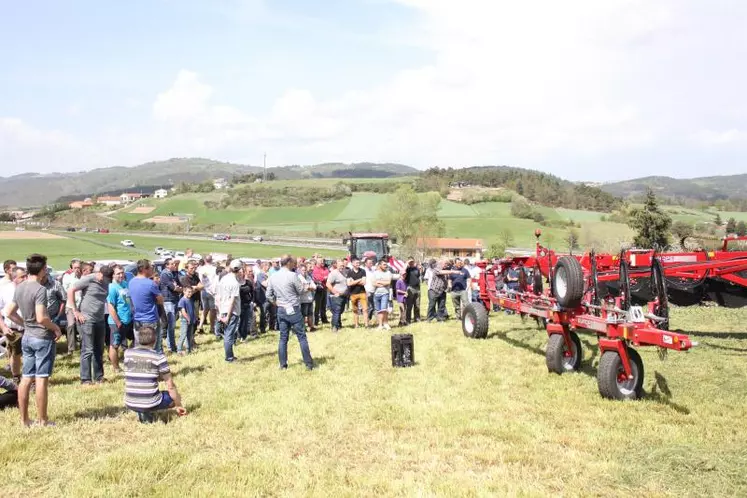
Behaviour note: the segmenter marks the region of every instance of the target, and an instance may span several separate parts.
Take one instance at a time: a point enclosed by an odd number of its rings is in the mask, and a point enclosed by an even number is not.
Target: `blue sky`
[[[589,0],[512,2],[501,0],[336,0],[313,2],[294,0],[137,0],[122,2],[50,1],[3,2],[0,28],[0,173],[74,171],[177,157],[198,156],[257,165],[266,150],[270,164],[314,164],[325,161],[397,161],[418,167],[505,164],[544,170],[568,179],[601,181],[656,174],[684,177],[747,172],[743,160],[747,147],[747,71],[741,66],[747,51],[747,4],[735,1],[657,0]]]

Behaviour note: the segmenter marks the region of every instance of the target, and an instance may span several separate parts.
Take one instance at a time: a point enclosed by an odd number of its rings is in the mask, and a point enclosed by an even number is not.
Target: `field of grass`
[[[236,257],[277,257],[284,253],[290,252],[300,255],[311,254],[320,250],[303,247],[295,247],[276,245],[237,242],[217,241],[206,238],[186,238],[142,235],[124,236],[116,234],[81,234],[76,236],[95,242],[116,245],[125,238],[133,240],[139,255],[150,255],[151,259],[156,257],[153,251],[158,246],[177,251],[182,251],[190,247],[195,252],[203,254],[212,252],[219,253],[229,253]],[[343,251],[324,250],[324,253],[333,256],[342,255]]]
[[[189,415],[148,426],[139,425],[135,415],[122,407],[123,379],[107,372],[107,384],[86,389],[78,385],[78,357],[57,359],[50,389],[50,415],[57,427],[21,429],[17,409],[1,411],[0,466],[13,472],[0,483],[0,496],[475,496],[743,496],[747,494],[747,433],[744,429],[747,335],[744,331],[747,310],[693,308],[673,310],[673,326],[688,330],[701,345],[688,353],[672,353],[662,362],[654,349],[639,348],[646,366],[645,399],[632,402],[613,402],[599,397],[595,376],[599,355],[594,338],[583,334],[584,362],[581,372],[559,376],[547,372],[544,356],[546,334],[529,321],[493,314],[488,340],[466,340],[456,322],[413,325],[415,367],[407,369],[391,368],[389,333],[345,329],[338,336],[325,329],[308,337],[318,370],[305,372],[295,338],[289,344],[289,371],[277,369],[277,336],[273,334],[236,347],[237,363],[224,363],[222,345],[202,334],[197,352],[185,358],[168,357]]]
[[[126,236],[111,234],[76,233],[67,238],[48,240],[3,240],[0,246],[0,257],[4,260],[10,258],[22,261],[30,254],[36,252],[46,255],[49,263],[55,270],[66,269],[72,257],[93,260],[125,259],[134,261],[142,257],[157,258],[153,251],[159,245],[174,250],[183,250],[190,246],[196,253],[230,253],[237,257],[255,257],[259,258],[276,257],[288,252],[300,255],[308,255],[319,250],[305,247],[295,247],[245,243],[234,243],[215,241],[206,238],[202,240],[143,235],[135,236]],[[118,244],[126,237],[135,242],[135,249],[129,249]],[[331,256],[343,255],[344,251],[329,251],[322,251]]]

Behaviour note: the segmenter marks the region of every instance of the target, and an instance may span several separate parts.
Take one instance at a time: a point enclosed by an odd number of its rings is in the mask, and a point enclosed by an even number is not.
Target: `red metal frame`
[[[491,310],[494,304],[525,316],[544,318],[547,322],[546,329],[548,336],[555,334],[562,334],[569,352],[572,348],[570,332],[577,330],[588,330],[597,334],[601,351],[615,351],[620,355],[626,375],[630,378],[632,374],[627,346],[628,342],[636,346],[653,346],[680,351],[690,350],[694,344],[687,335],[658,328],[654,313],[658,305],[657,299],[649,303],[646,312],[638,321],[627,321],[622,318],[628,316],[620,307],[622,303],[619,297],[597,306],[590,304],[588,292],[582,304],[574,309],[562,309],[547,289],[541,296],[531,292],[495,291],[495,277],[492,272],[482,271],[479,282],[480,290],[480,299],[487,310]],[[487,262],[479,262],[478,266],[485,270],[487,266]]]

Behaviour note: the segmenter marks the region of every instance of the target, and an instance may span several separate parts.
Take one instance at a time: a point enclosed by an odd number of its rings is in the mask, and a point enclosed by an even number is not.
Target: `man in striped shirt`
[[[156,342],[156,331],[151,327],[140,328],[138,345],[125,351],[124,359],[125,379],[125,406],[137,413],[141,423],[153,422],[153,412],[176,407],[177,415],[186,415],[187,411],[182,405],[179,393],[171,375],[167,360],[163,352],[156,352],[153,348]],[[165,381],[168,391],[159,391],[159,380]]]

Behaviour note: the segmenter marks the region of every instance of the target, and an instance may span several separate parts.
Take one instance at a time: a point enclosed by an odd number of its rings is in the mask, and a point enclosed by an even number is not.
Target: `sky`
[[[118,165],[130,166],[173,157],[201,157],[259,166],[266,152],[268,166],[330,162],[397,162],[423,169],[434,166],[507,165],[541,170],[570,180],[611,181],[658,174],[681,178],[746,173],[747,128],[747,1],[733,0],[397,0],[130,0],[126,2],[31,0],[20,2],[1,0],[0,5],[0,175],[80,171]]]

